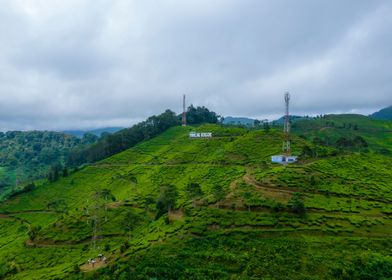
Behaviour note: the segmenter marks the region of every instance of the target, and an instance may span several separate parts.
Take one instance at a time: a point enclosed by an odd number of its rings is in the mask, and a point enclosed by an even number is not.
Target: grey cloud
[[[392,4],[388,1],[270,1],[248,0],[133,1],[119,0],[47,1],[7,0],[0,9],[0,112],[0,129],[54,129],[92,127],[112,125],[128,125],[167,108],[180,112],[182,94],[187,93],[189,102],[198,105],[206,105],[221,114],[260,117],[278,116],[282,109],[282,95],[285,90],[291,90],[293,97],[293,113],[316,114],[332,112],[366,112],[391,104],[391,56]]]

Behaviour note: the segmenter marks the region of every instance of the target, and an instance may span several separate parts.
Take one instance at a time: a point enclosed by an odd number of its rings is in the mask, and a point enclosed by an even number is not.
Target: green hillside
[[[215,125],[204,125],[197,127],[174,127],[154,138],[104,160],[88,166],[54,183],[43,185],[0,204],[0,278],[13,279],[390,279],[392,275],[392,173],[391,169],[392,157],[378,151],[391,148],[391,124],[353,117],[343,122],[358,124],[350,133],[360,133],[369,143],[368,149],[338,150],[331,146],[312,143],[315,136],[339,138],[342,124],[334,118],[334,127],[324,129],[326,119],[316,120],[305,125],[300,121],[295,129],[297,136],[293,136],[293,154],[301,155],[305,146],[324,151],[316,158],[308,157],[293,165],[283,166],[270,163],[270,156],[280,152],[282,136],[280,131],[273,130],[265,131]],[[213,139],[188,139],[190,130],[214,132]],[[108,258],[106,263],[99,262],[94,266],[87,264],[87,260],[95,257],[101,252]],[[342,136],[348,136],[345,129]]]
[[[64,162],[70,151],[76,148],[81,148],[93,143],[97,140],[96,136],[87,134],[81,139],[63,133],[47,131],[10,131],[5,133],[0,132],[0,201],[15,189],[15,187],[23,185],[27,182],[37,179],[45,177],[50,166]]]
[[[327,145],[333,145],[339,138],[343,137],[351,140],[357,136],[363,137],[367,142],[371,150],[384,154],[392,154],[392,122],[390,121],[375,120],[362,115],[353,115],[345,114],[343,115],[325,115],[324,117],[315,119],[303,119],[292,124],[293,133],[303,136],[309,140],[311,140],[318,136]]]

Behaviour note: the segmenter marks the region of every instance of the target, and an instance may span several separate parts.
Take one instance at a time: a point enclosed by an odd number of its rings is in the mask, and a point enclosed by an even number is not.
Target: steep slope
[[[282,134],[273,130],[268,132],[213,125],[195,127],[174,127],[157,137],[81,170],[55,183],[42,186],[29,193],[23,194],[0,205],[0,277],[12,279],[53,279],[57,278],[130,279],[225,279],[230,278],[249,279],[322,279],[326,278],[359,279],[367,275],[377,278],[392,276],[391,241],[392,188],[391,157],[373,153],[352,153],[303,162],[288,166],[270,164],[270,156],[280,152]],[[170,213],[157,216],[157,202],[167,186],[176,186],[178,197]],[[188,139],[189,130],[214,132],[214,139]],[[299,154],[304,145],[312,145],[301,138],[294,137],[293,152]],[[94,266],[87,264],[87,259],[96,257],[101,252],[108,258],[107,263],[99,262]],[[200,186],[201,192],[197,197],[190,197],[188,183]]]
[[[392,105],[381,110],[370,115],[371,118],[381,120],[392,120]]]

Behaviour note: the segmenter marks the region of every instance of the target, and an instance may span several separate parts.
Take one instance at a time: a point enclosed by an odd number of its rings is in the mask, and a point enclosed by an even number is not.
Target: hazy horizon
[[[140,120],[130,124],[126,124],[123,126],[108,126],[98,125],[94,127],[73,127],[57,129],[55,128],[51,129],[41,128],[43,129],[38,128],[28,129],[20,129],[0,130],[1,132],[14,131],[34,131],[32,130],[41,131],[54,131],[58,132],[77,131],[90,131],[102,129],[119,128],[125,128],[130,127],[135,124],[144,120],[145,119]],[[274,121],[284,116],[284,114],[275,114],[268,117],[263,116],[259,117],[255,116],[246,116],[240,115],[236,116],[230,115],[222,116],[225,118],[229,117],[238,118],[245,118],[263,120],[267,119],[269,121]],[[367,116],[384,108],[380,108],[375,111],[372,111],[367,114],[356,112],[332,112],[323,114],[321,115],[338,114],[358,114],[362,115]],[[289,115],[304,116],[315,117],[321,114],[291,114]],[[156,115],[163,112],[158,112],[153,114]]]

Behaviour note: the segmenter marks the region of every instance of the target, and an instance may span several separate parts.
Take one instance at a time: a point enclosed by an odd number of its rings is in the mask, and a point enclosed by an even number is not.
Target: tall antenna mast
[[[286,92],[284,96],[285,102],[285,109],[284,128],[284,137],[283,148],[283,152],[285,156],[290,156],[291,152],[290,137],[290,129],[289,110],[290,96],[289,92]]]
[[[182,121],[182,126],[186,126],[186,97],[184,93],[183,98],[183,106]]]

